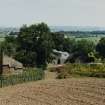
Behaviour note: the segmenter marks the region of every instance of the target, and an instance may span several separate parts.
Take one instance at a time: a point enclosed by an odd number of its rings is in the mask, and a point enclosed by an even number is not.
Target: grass
[[[0,87],[5,87],[6,86],[13,85],[26,82],[30,81],[34,81],[43,79],[44,77],[44,71],[43,70],[39,70],[38,68],[38,70],[32,69],[25,69],[23,73],[15,75],[7,75],[9,76],[5,75],[7,76],[4,75],[0,77]]]

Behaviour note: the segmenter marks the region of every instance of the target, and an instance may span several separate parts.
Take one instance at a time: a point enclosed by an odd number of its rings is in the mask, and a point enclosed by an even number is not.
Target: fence
[[[29,71],[24,71],[23,73],[15,75],[4,76],[0,76],[0,88],[11,85],[13,85],[26,82],[30,81],[34,81],[43,79],[44,77],[44,71],[42,70],[27,70]]]

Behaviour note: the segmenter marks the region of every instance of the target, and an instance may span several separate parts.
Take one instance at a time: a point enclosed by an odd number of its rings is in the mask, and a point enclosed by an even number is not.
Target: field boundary
[[[32,81],[42,80],[43,79],[45,74],[43,70],[30,70],[32,71],[28,70],[30,71],[26,71],[21,74],[13,75],[6,76],[4,75],[5,76],[0,76],[0,88],[12,85],[14,85],[27,82]]]

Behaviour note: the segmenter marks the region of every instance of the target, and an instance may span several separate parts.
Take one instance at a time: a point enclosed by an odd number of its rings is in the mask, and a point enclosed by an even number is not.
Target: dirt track
[[[8,87],[1,89],[0,90],[0,105],[105,105],[105,81],[104,79],[100,79],[84,78],[78,79],[70,78],[72,79],[60,80],[47,80],[35,82],[28,83],[24,84],[20,84],[12,87]]]

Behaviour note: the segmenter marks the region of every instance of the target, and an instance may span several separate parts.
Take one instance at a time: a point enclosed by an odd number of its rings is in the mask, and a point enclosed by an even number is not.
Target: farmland
[[[4,41],[6,34],[4,33],[0,33],[0,42]]]
[[[3,52],[1,49],[1,59],[3,54],[3,53],[9,56],[13,56],[17,61],[21,62],[26,69],[24,73],[22,74],[14,75],[7,76],[1,76],[1,82],[0,80],[1,85],[0,94],[0,105],[104,105],[105,101],[105,78],[105,68],[105,64],[104,66],[105,61],[101,58],[105,58],[105,54],[103,50],[103,46],[105,49],[105,38],[101,38],[105,36],[105,32],[72,32],[68,33],[66,32],[62,32],[54,33],[50,32],[49,27],[44,23],[41,23],[32,25],[29,26],[21,28],[17,37],[16,37],[9,35],[5,39],[1,45],[1,48],[3,48]],[[64,52],[64,51],[70,53],[71,56],[67,59],[67,65],[65,64],[57,63],[61,65],[61,69],[59,69],[57,64],[52,64],[52,60],[58,60],[62,58],[57,59],[54,57],[53,50],[55,49],[59,51]],[[43,71],[42,73],[31,72],[29,68],[37,68]],[[53,68],[58,71],[52,71],[48,69],[49,65],[49,63],[51,63]],[[70,40],[71,38],[75,38],[77,40]],[[40,80],[41,81],[33,82],[32,81]],[[57,65],[56,69],[53,67]],[[43,78],[41,77],[46,77],[42,81]],[[43,72],[47,69],[49,70],[47,71]],[[85,40],[80,40],[82,39],[87,39]],[[55,55],[59,56],[59,54]],[[64,37],[67,36],[66,38]],[[44,74],[46,75],[41,75]]]
[[[105,105],[105,16],[104,11],[105,5],[105,0],[0,0],[0,9],[1,13],[0,22],[0,105]]]
[[[88,78],[69,78],[71,79],[55,80],[44,80],[36,82],[27,83],[19,85],[13,86],[12,88],[10,87],[12,86],[1,89],[0,90],[0,105],[105,105],[105,81],[104,79]]]
[[[80,32],[76,31],[78,32],[73,31],[75,32],[60,32],[62,33],[67,37],[71,39],[76,39],[77,41],[82,39],[89,40],[97,44],[101,38],[105,37],[105,33],[103,32],[93,32],[95,31],[91,32],[82,32],[84,31]]]

